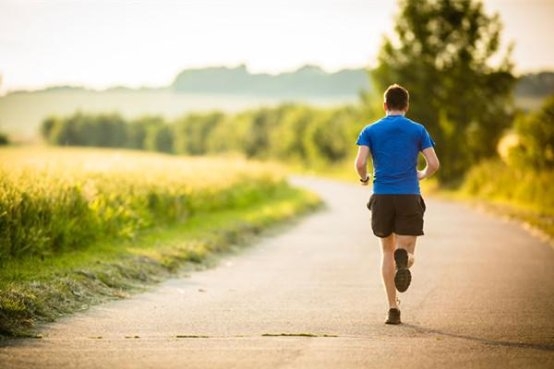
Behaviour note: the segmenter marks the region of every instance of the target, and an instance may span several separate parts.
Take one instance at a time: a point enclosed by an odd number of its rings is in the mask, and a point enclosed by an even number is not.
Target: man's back
[[[374,167],[373,193],[378,194],[420,194],[419,181],[417,177],[417,161],[419,152],[433,145],[431,138],[423,126],[408,119],[401,115],[389,115],[363,129],[358,139],[358,144],[365,145],[370,148]]]

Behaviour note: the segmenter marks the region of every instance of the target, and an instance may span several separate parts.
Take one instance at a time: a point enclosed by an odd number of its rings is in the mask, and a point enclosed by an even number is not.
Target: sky
[[[36,89],[56,85],[76,85],[102,89],[112,86],[153,87],[168,85],[182,69],[210,66],[235,66],[243,64],[253,73],[276,73],[294,70],[305,64],[318,65],[328,71],[350,68],[372,67],[384,34],[392,34],[397,4],[394,0],[66,0],[0,0],[0,93],[20,89]],[[554,69],[554,23],[550,20],[554,12],[554,0],[483,0],[487,14],[499,12],[504,24],[503,42],[513,41],[516,45],[512,56],[518,73]]]

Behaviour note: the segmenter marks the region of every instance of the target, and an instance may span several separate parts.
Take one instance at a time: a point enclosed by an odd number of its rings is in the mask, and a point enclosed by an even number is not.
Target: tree
[[[495,149],[504,129],[510,127],[512,110],[512,91],[515,81],[512,71],[513,66],[510,60],[511,48],[507,49],[496,66],[492,66],[492,59],[499,56],[502,24],[498,15],[486,16],[481,2],[470,0],[400,0],[400,11],[396,19],[395,38],[385,37],[378,58],[378,65],[371,73],[376,89],[383,92],[391,83],[398,83],[409,89],[411,102],[408,117],[425,124],[437,144],[436,149],[442,164],[439,178],[442,182],[459,178],[471,163],[496,154]]]
[[[60,120],[61,119],[55,116],[50,116],[48,117],[42,121],[42,123],[40,127],[40,133],[44,140],[45,140],[50,143],[55,143],[52,134],[57,124],[58,125]]]
[[[163,118],[159,116],[142,116],[130,122],[127,126],[127,140],[126,147],[133,149],[142,150],[147,149],[147,143],[146,143],[148,131],[150,126],[155,126],[165,124]]]
[[[153,123],[148,126],[145,139],[145,149],[151,151],[170,153],[174,153],[173,144],[173,135],[171,127],[163,122],[159,122],[158,124]]]
[[[94,142],[94,146],[107,147],[125,147],[127,143],[127,125],[121,116],[117,114],[99,114],[91,119],[89,124],[93,124],[93,128],[96,132],[97,142]]]
[[[176,122],[174,128],[175,148],[175,152],[179,154],[200,155],[206,154],[208,150],[208,143],[212,132],[219,123],[223,120],[224,116],[223,113],[215,112],[213,113],[195,114],[189,115]]]
[[[277,108],[261,108],[251,113],[248,129],[249,134],[244,138],[244,151],[247,157],[252,157],[265,159],[269,156],[270,144],[270,133],[278,126],[284,111],[287,107],[281,107]]]
[[[80,112],[77,112],[70,117],[63,119],[46,120],[43,132],[49,131],[50,134],[49,139],[50,143],[61,146],[80,146],[84,145],[83,134],[81,129],[83,121],[87,119],[85,115]]]
[[[225,153],[244,154],[245,150],[245,143],[250,133],[250,124],[252,112],[248,111],[244,111],[236,115],[230,115],[224,116],[222,120],[209,132],[209,139],[206,143],[206,149],[208,153]]]
[[[270,156],[278,159],[295,163],[306,163],[306,150],[304,138],[307,128],[313,120],[313,109],[306,106],[298,105],[299,106],[292,105],[284,110],[280,119],[279,124],[269,135]]]
[[[360,119],[356,119],[356,112],[354,108],[347,107],[324,110],[316,110],[312,112],[312,117],[307,127],[303,136],[303,144],[305,151],[307,162],[316,164],[319,163],[326,165],[337,163],[343,161],[352,155],[353,141],[352,137],[359,133],[353,131],[351,122],[360,122]]]
[[[550,170],[554,169],[554,95],[551,95],[543,104],[540,110],[534,113],[519,117],[515,123],[515,129],[518,140],[517,146],[513,147],[510,153],[510,157],[514,159],[514,163],[523,167],[531,167],[538,170]]]
[[[9,143],[9,139],[7,135],[1,132],[0,133],[0,146],[8,145]]]

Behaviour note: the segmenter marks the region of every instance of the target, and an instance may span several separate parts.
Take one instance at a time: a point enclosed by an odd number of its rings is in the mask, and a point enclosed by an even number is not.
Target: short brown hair
[[[386,90],[384,94],[384,102],[386,103],[389,110],[404,110],[408,107],[409,101],[409,94],[407,90],[403,87],[397,84],[394,84],[389,86]]]

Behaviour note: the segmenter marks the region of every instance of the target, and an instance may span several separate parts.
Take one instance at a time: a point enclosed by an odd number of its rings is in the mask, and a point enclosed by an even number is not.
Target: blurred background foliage
[[[41,133],[44,139],[52,145],[63,146],[82,146],[127,148],[195,156],[225,153],[236,153],[248,158],[263,159],[275,159],[305,165],[325,165],[341,163],[350,158],[354,149],[353,143],[363,117],[359,108],[349,106],[337,108],[324,109],[292,104],[284,104],[273,108],[263,108],[246,111],[236,114],[225,114],[221,112],[197,113],[184,116],[174,121],[166,121],[161,117],[152,116],[126,121],[122,116],[115,114],[85,114],[79,112],[67,117],[50,117],[45,119],[41,127]]]
[[[349,160],[353,154],[353,144],[360,129],[383,114],[381,93],[389,85],[397,82],[407,87],[411,95],[409,117],[426,125],[437,144],[436,149],[443,165],[438,175],[441,183],[446,184],[461,180],[470,167],[483,160],[498,157],[498,144],[507,133],[520,137],[518,152],[511,155],[535,167],[547,168],[552,155],[552,135],[546,132],[552,125],[548,120],[550,108],[544,106],[539,113],[519,111],[514,104],[514,93],[524,96],[545,96],[552,92],[552,72],[528,76],[520,84],[514,74],[509,47],[503,50],[500,46],[502,23],[497,15],[487,15],[480,2],[470,0],[458,1],[429,1],[401,0],[393,35],[384,37],[376,67],[367,72],[368,88],[361,93],[359,103],[346,106],[327,108],[309,106],[297,103],[286,103],[276,106],[253,109],[231,114],[222,112],[193,113],[170,121],[158,115],[126,120],[119,114],[86,114],[78,112],[67,117],[50,117],[42,122],[41,134],[50,144],[77,146],[121,147],[188,155],[201,155],[226,152],[240,153],[249,158],[281,160],[311,166],[335,164]],[[173,84],[184,90],[189,80],[195,83],[205,82],[229,88],[228,80],[247,78],[247,70],[243,66],[235,69],[216,68],[182,72]],[[322,73],[316,67],[308,67],[297,72],[304,78]],[[268,75],[252,79],[260,89]]]
[[[396,21],[395,38],[385,37],[378,59],[378,66],[371,72],[378,91],[383,91],[393,81],[399,81],[411,92],[410,118],[424,123],[437,143],[436,149],[443,165],[438,175],[442,181],[460,177],[475,162],[495,155],[497,142],[505,129],[510,127],[513,110],[512,92],[515,82],[509,50],[501,51],[499,42],[502,26],[498,17],[485,15],[481,2],[469,1],[430,1],[402,0],[401,10]],[[498,65],[493,67],[490,60],[501,52],[505,52]]]
[[[502,22],[497,14],[487,15],[481,2],[473,0],[450,0],[432,1],[400,0],[394,31],[383,38],[376,65],[365,72],[365,81],[356,84],[361,89],[357,102],[330,107],[307,105],[299,100],[233,112],[225,111],[194,112],[175,118],[153,115],[131,118],[119,113],[78,112],[63,116],[52,116],[44,119],[40,127],[41,136],[51,145],[113,147],[144,150],[194,156],[227,153],[234,153],[248,158],[278,160],[292,165],[323,172],[335,168],[344,168],[344,172],[352,173],[351,162],[356,152],[355,141],[360,128],[382,116],[382,92],[391,83],[399,83],[408,88],[412,97],[408,117],[425,124],[436,142],[436,150],[443,166],[437,175],[441,187],[471,188],[471,193],[479,195],[479,188],[489,188],[481,193],[489,199],[492,183],[497,183],[496,188],[511,187],[513,183],[495,172],[501,168],[508,168],[553,179],[554,155],[554,73],[548,71],[516,77],[511,56],[511,46],[501,48]],[[345,94],[348,89],[343,82],[356,80],[361,77],[353,71],[326,76],[322,82],[323,71],[311,65],[283,76],[249,75],[244,66],[236,68],[209,68],[184,72],[178,75],[171,88],[178,92],[193,92],[203,88],[205,93],[224,88],[227,94],[238,93],[232,86],[242,85],[242,93],[267,94],[277,91],[290,94],[321,90],[322,94],[331,94],[333,83],[342,80],[339,90]],[[528,185],[523,191],[535,195],[536,203],[540,203],[540,196],[552,196],[537,187],[543,180],[525,180]],[[511,193],[504,198],[517,203],[519,198]],[[483,165],[493,165],[487,170],[475,171]],[[0,136],[0,144],[7,142],[7,137]],[[545,211],[554,213],[549,206]],[[485,176],[475,181],[475,176]]]

